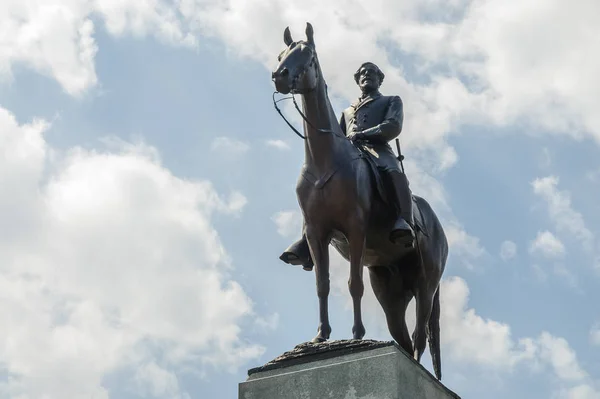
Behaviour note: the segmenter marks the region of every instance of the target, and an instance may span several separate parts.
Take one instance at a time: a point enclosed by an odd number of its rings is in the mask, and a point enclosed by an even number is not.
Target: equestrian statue
[[[331,331],[328,312],[328,297],[330,292],[329,249],[330,244],[350,263],[349,288],[353,303],[354,323],[352,330],[354,339],[363,339],[365,332],[361,312],[361,300],[364,292],[363,275],[364,266],[368,269],[374,294],[385,312],[389,332],[396,342],[419,363],[428,340],[436,378],[441,379],[439,322],[440,314],[440,283],[448,255],[448,242],[440,221],[426,200],[412,193],[402,166],[402,154],[396,157],[389,143],[400,135],[403,122],[403,104],[400,96],[383,96],[379,90],[385,76],[378,66],[370,62],[363,63],[353,77],[362,95],[337,118],[328,97],[327,86],[317,57],[312,24],[306,23],[306,40],[294,41],[288,27],[284,32],[285,49],[278,55],[278,65],[271,74],[277,93],[302,96],[302,110],[294,103],[303,119],[304,136],[288,123],[305,141],[305,160],[295,189],[303,217],[302,237],[288,247],[279,258],[285,262],[315,271],[319,310],[318,331],[312,342],[322,342],[329,339]],[[411,340],[405,320],[406,309],[413,296],[416,300],[416,324]]]

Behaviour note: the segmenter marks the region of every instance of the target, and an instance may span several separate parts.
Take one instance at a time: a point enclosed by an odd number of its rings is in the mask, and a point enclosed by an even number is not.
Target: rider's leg
[[[410,189],[408,180],[405,174],[396,170],[388,170],[387,173],[392,186],[391,189],[396,205],[399,209],[399,215],[390,234],[389,238],[393,243],[398,244],[412,245],[415,236],[413,228],[414,224],[413,215],[412,194]]]

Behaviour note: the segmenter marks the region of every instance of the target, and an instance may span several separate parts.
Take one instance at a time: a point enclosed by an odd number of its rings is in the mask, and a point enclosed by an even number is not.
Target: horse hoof
[[[316,336],[318,337],[313,338],[311,342],[316,344],[318,343],[322,343],[327,341],[327,339],[322,337]]]
[[[362,340],[366,333],[366,331],[364,327],[362,327],[357,329],[353,328],[353,339],[358,340]]]

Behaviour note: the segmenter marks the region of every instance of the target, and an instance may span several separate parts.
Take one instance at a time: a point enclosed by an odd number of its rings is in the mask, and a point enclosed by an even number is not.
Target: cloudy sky
[[[300,222],[294,188],[303,157],[303,144],[272,109],[270,73],[283,46],[283,29],[289,25],[295,38],[302,38],[306,21],[313,23],[317,48],[337,114],[359,95],[351,75],[363,61],[376,61],[387,75],[381,92],[400,95],[405,103],[405,125],[401,140],[413,191],[427,199],[440,216],[452,246],[442,288],[442,342],[443,382],[465,398],[600,398],[600,207],[600,165],[598,158],[600,139],[600,29],[597,23],[600,7],[598,0],[372,0],[368,7],[364,1],[270,0],[2,0],[0,22],[0,398],[234,398],[248,370],[315,336],[318,318],[314,274],[279,262],[278,255],[299,234]],[[352,321],[347,288],[348,265],[333,255],[332,339],[350,338]],[[390,339],[381,310],[367,286],[364,309],[368,339]],[[296,122],[291,106],[283,109]],[[432,369],[427,354],[422,363]]]

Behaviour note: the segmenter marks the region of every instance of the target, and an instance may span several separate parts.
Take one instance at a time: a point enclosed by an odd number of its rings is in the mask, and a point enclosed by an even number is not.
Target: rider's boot
[[[392,189],[397,206],[400,208],[399,216],[394,225],[389,237],[390,241],[398,245],[403,245],[407,247],[413,247],[415,235],[414,230],[412,195],[406,175],[397,171],[393,171],[389,174],[392,185]]]
[[[314,264],[310,252],[308,244],[306,240],[306,236],[303,234],[301,238],[295,242],[290,245],[282,254],[279,258],[284,262],[293,265],[302,265],[304,270],[308,271],[312,271]]]

